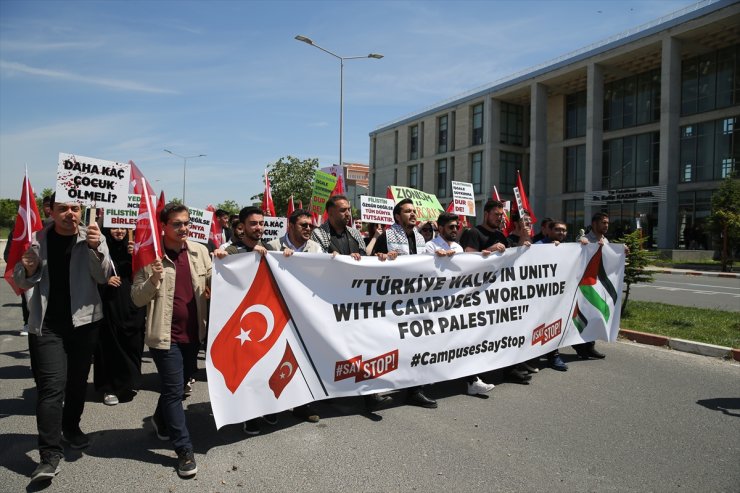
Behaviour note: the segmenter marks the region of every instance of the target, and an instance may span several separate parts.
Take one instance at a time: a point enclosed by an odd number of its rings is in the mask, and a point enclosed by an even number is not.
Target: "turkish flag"
[[[289,218],[292,213],[293,213],[295,209],[294,204],[293,195],[291,195],[288,200],[286,216],[287,217]]]
[[[298,209],[303,209],[303,207],[302,200],[299,200],[298,207]]]
[[[286,340],[286,348],[280,363],[270,378],[268,383],[274,394],[276,399],[278,399],[284,389],[291,380],[299,368],[299,366],[292,350],[288,342]]]
[[[143,267],[162,257],[162,239],[159,226],[158,218],[153,217],[156,213],[151,194],[147,193],[142,193],[141,198],[134,236],[134,250],[132,258],[132,272],[136,272]],[[141,185],[143,190],[147,190],[147,185],[146,180],[142,175],[141,180]]]
[[[209,234],[209,240],[212,241],[216,248],[219,248],[221,245],[223,236],[223,229],[215,213],[215,209],[213,205],[207,205],[209,206],[205,209],[212,212],[212,217],[211,226]]]
[[[276,284],[269,271],[266,260],[262,258],[251,286],[235,311],[218,333],[210,347],[212,364],[223,376],[227,388],[234,394],[252,368],[269,352],[283,331],[290,318],[288,310],[283,301]]]
[[[261,206],[262,211],[268,216],[272,217],[276,216],[275,208],[272,196],[271,190],[271,186],[268,175],[265,169],[265,189]]]
[[[13,280],[13,271],[15,266],[21,259],[23,255],[30,246],[32,233],[42,229],[43,223],[36,202],[34,193],[27,175],[27,173],[23,181],[20,201],[12,235],[9,241],[11,242],[4,277],[13,289],[16,294],[20,295],[24,290],[19,289],[15,284]]]
[[[159,220],[160,214],[162,210],[164,210],[166,204],[164,191],[162,190],[158,199],[156,207],[156,220]]]
[[[521,177],[519,171],[517,171],[517,186],[521,200],[522,204],[522,208],[526,210],[528,213],[532,223],[533,224],[537,223],[537,220],[530,206]]]
[[[144,176],[135,163],[130,159],[129,164],[131,167],[131,181],[129,185],[129,193],[134,194],[138,194],[143,195],[145,191],[151,196],[156,196],[154,191],[148,183],[144,180]]]

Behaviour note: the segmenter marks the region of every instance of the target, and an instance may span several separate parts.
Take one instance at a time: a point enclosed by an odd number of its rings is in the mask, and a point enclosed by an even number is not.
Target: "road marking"
[[[678,291],[683,291],[690,292],[696,294],[721,295],[730,296],[734,298],[740,298],[740,294],[711,291],[690,289],[674,287],[660,286],[656,286],[648,284],[639,284],[632,287],[639,288],[650,288],[658,290],[671,291],[671,292]]]
[[[681,286],[690,286],[707,287],[738,290],[740,291],[740,287],[722,286],[702,284],[692,283],[682,283],[660,280],[656,280],[656,283],[674,284]]]

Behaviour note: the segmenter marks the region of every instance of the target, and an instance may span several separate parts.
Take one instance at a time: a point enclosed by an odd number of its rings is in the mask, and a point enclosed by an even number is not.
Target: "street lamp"
[[[183,156],[173,152],[165,148],[164,151],[174,156],[179,157],[183,159],[183,184],[182,201],[185,205],[185,192],[186,174],[186,170],[187,160],[190,159],[202,157],[207,157],[203,154],[188,156]]]
[[[379,59],[383,58],[383,55],[375,53],[371,53],[364,56],[358,56],[342,57],[314,43],[313,40],[305,36],[297,35],[295,39],[310,45],[336,58],[340,61],[340,113],[339,146],[339,166],[343,166],[343,66],[345,60],[370,58],[375,59]]]

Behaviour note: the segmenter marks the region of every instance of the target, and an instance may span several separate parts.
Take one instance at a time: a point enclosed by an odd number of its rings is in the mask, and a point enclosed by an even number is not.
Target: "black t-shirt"
[[[464,232],[460,242],[463,249],[470,247],[479,252],[497,243],[501,243],[508,247],[509,246],[509,242],[503,232],[499,230],[492,231],[483,227],[481,224],[476,227],[469,229]]]
[[[377,240],[374,248],[372,253],[388,253],[388,249],[387,238],[385,231]],[[417,254],[417,248],[415,235],[413,231],[406,234],[409,246],[409,254]]]
[[[336,252],[341,255],[349,255],[353,253],[357,253],[364,255],[361,250],[357,241],[351,236],[346,228],[341,233],[337,232],[330,224],[329,228],[330,234],[330,240],[329,253]]]
[[[76,234],[68,236],[58,234],[52,227],[47,234],[47,263],[49,278],[49,295],[46,312],[44,318],[44,323],[47,327],[55,329],[73,328],[71,306],[70,281],[70,266],[72,249],[76,243],[78,238]]]

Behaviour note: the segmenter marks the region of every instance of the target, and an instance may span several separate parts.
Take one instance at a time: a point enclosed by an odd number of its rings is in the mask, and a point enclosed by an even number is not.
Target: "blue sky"
[[[68,1],[0,0],[0,198],[19,198],[24,165],[28,166],[34,189],[53,188],[59,151],[103,159],[136,162],[157,190],[164,189],[166,197],[182,196],[182,160],[162,151],[166,148],[182,155],[208,154],[205,158],[188,160],[187,204],[198,208],[230,198],[243,205],[262,190],[261,175],[265,165],[285,155],[319,159],[323,167],[338,162],[339,96],[339,61],[293,38],[300,33],[344,57],[380,52],[385,58],[346,61],[344,73],[344,162],[369,162],[369,132],[382,124],[513,73],[544,62],[695,3],[687,0],[601,1],[337,1],[333,2],[251,1]]]

